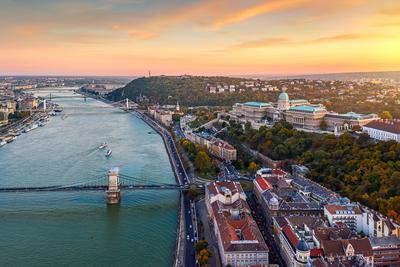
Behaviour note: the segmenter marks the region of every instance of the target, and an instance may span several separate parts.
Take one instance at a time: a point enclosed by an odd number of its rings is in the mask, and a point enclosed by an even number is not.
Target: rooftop
[[[311,113],[320,112],[325,112],[326,110],[326,108],[322,105],[297,105],[299,106],[294,106],[289,108],[289,111],[294,111],[307,112]]]
[[[389,236],[385,237],[371,237],[369,238],[371,245],[373,249],[377,248],[394,247],[400,247],[400,238],[393,236]]]
[[[345,205],[333,204],[329,204],[325,206],[325,208],[329,213],[338,215],[343,214],[360,214],[362,213],[360,209],[357,205],[348,205],[350,204]]]
[[[247,102],[242,105],[253,107],[257,107],[260,108],[264,107],[268,107],[272,106],[272,104],[268,102],[259,102],[254,101],[250,102]]]
[[[341,118],[355,120],[375,119],[378,119],[378,116],[375,114],[361,114],[353,112],[343,113],[341,114],[333,112],[331,112],[327,114],[328,117],[337,118]]]
[[[394,119],[396,120],[385,120],[382,119],[378,120],[372,121],[365,125],[364,127],[366,127],[384,131],[397,134],[400,134],[400,120]]]

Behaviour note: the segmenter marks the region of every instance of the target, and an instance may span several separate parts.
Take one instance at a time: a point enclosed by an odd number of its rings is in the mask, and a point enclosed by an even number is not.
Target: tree
[[[204,265],[208,264],[209,257],[211,257],[211,253],[210,251],[206,249],[202,249],[199,253],[197,258],[199,263],[203,266]]]
[[[188,191],[188,195],[189,199],[193,201],[197,197],[198,193],[195,187],[193,185],[193,187],[191,186]]]
[[[389,119],[389,120],[393,119],[393,115],[388,111],[383,111],[380,115],[381,118],[384,119]]]
[[[252,172],[256,172],[259,168],[259,166],[253,161],[251,162],[250,163],[248,169],[248,170]]]
[[[195,159],[194,163],[199,172],[203,172],[203,173],[210,169],[211,165],[211,159],[207,154],[207,153],[203,151],[199,151],[196,156]]]
[[[208,242],[204,239],[199,240],[196,244],[196,251],[198,254],[201,250],[209,248],[208,247]]]

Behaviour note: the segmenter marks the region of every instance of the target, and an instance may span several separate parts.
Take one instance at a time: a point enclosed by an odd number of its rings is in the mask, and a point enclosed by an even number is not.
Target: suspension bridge
[[[172,190],[185,191],[192,187],[203,188],[202,184],[184,185],[166,183],[135,177],[119,173],[118,168],[112,168],[107,174],[92,180],[70,184],[62,185],[40,186],[3,187],[0,187],[0,193],[33,192],[48,192],[71,191],[104,191],[107,193],[108,203],[112,204],[120,202],[120,190]]]

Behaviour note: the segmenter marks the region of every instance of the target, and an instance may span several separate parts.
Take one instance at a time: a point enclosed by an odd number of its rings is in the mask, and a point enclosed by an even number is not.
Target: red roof
[[[310,251],[310,257],[315,257],[324,256],[324,252],[322,248],[312,248]]]
[[[299,241],[296,235],[293,231],[289,224],[287,225],[285,225],[282,230],[288,240],[291,244],[294,249],[297,245],[297,244]]]
[[[260,176],[259,176],[255,179],[258,185],[262,190],[263,191],[268,190],[266,189],[270,189],[272,188],[271,184],[268,183],[268,181]]]

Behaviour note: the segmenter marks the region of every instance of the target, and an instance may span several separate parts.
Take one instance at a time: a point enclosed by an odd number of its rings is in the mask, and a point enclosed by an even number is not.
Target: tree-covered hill
[[[234,84],[238,84],[246,79],[223,77],[181,76],[157,76],[153,77],[144,77],[136,79],[131,82],[124,87],[113,91],[109,96],[110,100],[118,101],[127,97],[135,101],[141,95],[146,96],[152,103],[167,104],[176,104],[177,100],[182,106],[229,106],[237,102],[250,101],[256,99],[260,101],[275,101],[278,94],[278,91],[272,94],[259,91],[254,92],[250,91],[246,91],[246,93],[236,91],[231,93],[227,92],[218,94],[211,94],[206,89],[207,84],[224,84],[229,85]]]

